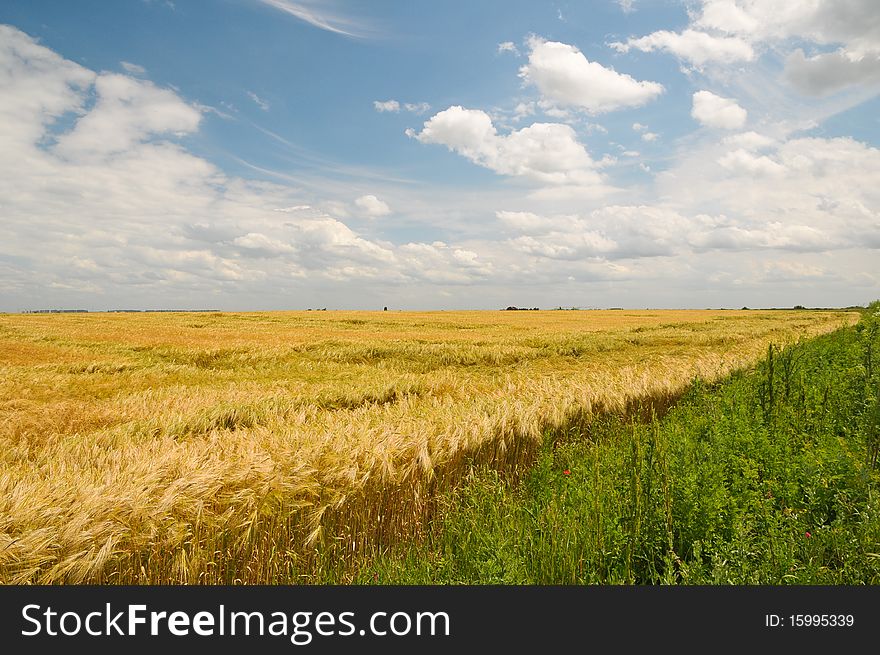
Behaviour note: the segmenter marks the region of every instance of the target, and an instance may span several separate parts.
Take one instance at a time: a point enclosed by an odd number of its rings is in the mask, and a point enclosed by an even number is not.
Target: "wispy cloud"
[[[510,52],[518,56],[520,53],[518,49],[515,44],[511,41],[504,41],[506,42],[499,43],[497,47],[497,51],[499,54],[507,52]]]
[[[248,96],[261,110],[265,111],[269,111],[270,105],[267,101],[260,97],[252,91],[247,91]]]
[[[128,73],[132,75],[141,76],[146,73],[146,69],[139,65],[129,62],[125,61],[121,61],[120,64],[123,69]]]
[[[320,29],[353,38],[366,38],[371,30],[364,24],[333,10],[326,2],[318,2],[314,0],[299,0],[295,2],[290,0],[258,0],[263,4],[268,5],[293,16]]]
[[[405,103],[404,107],[407,111],[419,114],[425,113],[431,109],[431,105],[426,102],[419,102],[417,103]]]
[[[386,112],[399,113],[401,109],[405,109],[406,111],[417,114],[423,114],[431,109],[431,105],[426,102],[408,103],[401,103],[394,99],[390,99],[386,101],[373,101],[375,111],[382,113]]]
[[[397,100],[392,99],[385,101],[375,101],[373,102],[375,110],[379,112],[395,112],[395,113],[400,111],[400,104]]]

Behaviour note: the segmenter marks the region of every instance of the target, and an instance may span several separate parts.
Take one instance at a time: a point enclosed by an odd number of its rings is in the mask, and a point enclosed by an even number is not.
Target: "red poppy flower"
[[[805,537],[810,538],[812,536],[810,531],[806,531],[805,533]]]
[[[564,476],[565,475],[570,475],[570,473],[571,473],[569,469],[567,469],[563,471]]]

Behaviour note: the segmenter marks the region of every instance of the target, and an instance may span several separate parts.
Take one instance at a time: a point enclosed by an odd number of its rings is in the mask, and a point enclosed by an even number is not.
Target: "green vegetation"
[[[537,465],[517,484],[488,468],[474,469],[468,482],[442,498],[430,532],[422,543],[392,548],[360,570],[358,581],[366,583],[648,584],[880,584],[880,303],[874,302],[857,325],[789,347],[770,346],[761,364],[713,385],[695,382],[679,403],[664,416],[650,422],[606,414],[584,427],[546,438]]]

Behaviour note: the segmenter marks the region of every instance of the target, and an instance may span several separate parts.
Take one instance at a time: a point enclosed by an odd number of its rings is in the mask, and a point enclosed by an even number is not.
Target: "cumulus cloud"
[[[574,46],[532,37],[529,41],[529,62],[520,68],[520,76],[526,83],[534,85],[546,100],[563,107],[571,107],[584,110],[592,114],[602,113],[624,108],[641,106],[654,99],[664,91],[664,87],[659,83],[648,81],[639,81],[627,74],[619,73],[596,62],[590,61]]]
[[[536,106],[534,102],[519,102],[514,109],[513,121],[517,122],[527,117],[535,114]]]
[[[718,161],[721,166],[735,173],[744,173],[750,175],[766,177],[782,176],[786,171],[785,167],[765,155],[755,155],[744,149],[738,149],[722,156]]]
[[[401,259],[404,266],[418,272],[418,277],[434,284],[467,284],[474,280],[491,276],[495,272],[492,262],[481,261],[478,254],[470,250],[455,248],[443,242],[437,241],[431,244],[423,243],[404,243],[399,249]]]
[[[380,217],[389,214],[391,210],[388,204],[378,198],[374,195],[364,195],[359,197],[355,201],[355,205],[363,211],[368,217]]]
[[[507,240],[510,247],[527,255],[557,260],[569,260],[583,258],[595,258],[614,260],[672,255],[683,250],[684,243],[680,237],[690,226],[689,222],[675,211],[649,206],[624,206],[610,205],[586,214],[541,215],[530,212],[500,211],[496,213],[497,218],[508,230],[519,234]]]
[[[880,57],[880,23],[876,0],[778,0],[772,2],[752,0],[700,0],[690,13],[690,25],[680,33],[664,30],[609,45],[621,52],[637,49],[644,51],[662,50],[670,52],[699,68],[708,63],[734,64],[755,60],[759,51],[777,47],[783,51],[793,43],[807,41],[820,47],[839,46],[835,52],[821,52],[808,58],[801,49],[793,50],[786,60],[786,76],[798,90],[810,95],[824,95],[854,84],[878,82],[878,61]]]
[[[660,50],[668,52],[700,68],[709,62],[730,63],[744,61],[752,61],[755,57],[755,52],[749,43],[737,37],[721,36],[714,36],[704,32],[687,29],[680,33],[664,30],[655,32],[641,38],[631,38],[624,42],[613,42],[608,45],[622,54],[632,49],[648,52]]]
[[[707,64],[734,65],[755,60],[762,52],[773,51],[785,53],[785,77],[795,89],[806,95],[823,96],[859,84],[880,84],[880,21],[876,0],[778,0],[771,2],[752,0],[698,0],[689,12],[690,24],[680,32],[664,30],[608,44],[622,54],[631,50],[670,52],[700,70]],[[820,51],[808,56],[801,47],[788,49],[806,42]],[[834,51],[826,51],[830,46],[837,46]]]
[[[703,125],[710,127],[728,129],[739,129],[746,123],[747,115],[746,110],[739,106],[734,100],[718,96],[708,91],[702,90],[693,94],[691,116]]]
[[[531,211],[497,211],[496,216],[509,248],[528,257],[553,262],[595,261],[600,262],[626,261],[629,271],[648,270],[636,262],[649,258],[671,258],[678,262],[700,262],[700,270],[706,271],[729,255],[750,253],[749,270],[763,270],[760,279],[791,277],[819,278],[819,271],[809,258],[840,250],[851,252],[837,265],[856,281],[872,256],[867,251],[880,248],[880,190],[869,181],[880,177],[880,151],[847,138],[830,139],[810,138],[780,142],[749,131],[691,154],[686,160],[659,175],[661,197],[667,198],[666,205],[610,205],[587,212],[548,214]],[[743,270],[736,283],[759,284],[760,280]],[[720,269],[714,279],[734,283]],[[765,266],[772,261],[787,261],[783,267]],[[769,152],[762,154],[746,150],[745,146]],[[664,265],[652,264],[652,270],[661,270]],[[780,260],[780,253],[787,253],[788,259]],[[736,143],[744,147],[728,151]],[[728,260],[729,265],[736,267],[736,260]]]
[[[797,138],[779,143],[760,143],[764,154],[740,148],[728,152],[726,144],[716,144],[697,151],[656,177],[661,195],[674,194],[676,204],[692,213],[723,214],[729,218],[713,224],[712,231],[698,244],[703,247],[735,246],[743,250],[754,248],[779,248],[801,252],[820,252],[843,248],[856,249],[880,247],[880,194],[875,181],[880,178],[880,151],[850,138]]]
[[[441,144],[479,165],[503,175],[527,177],[541,183],[555,185],[599,186],[604,184],[594,162],[582,144],[578,142],[574,129],[568,125],[556,123],[539,123],[505,134],[498,133],[489,115],[482,111],[453,106],[428,119],[420,133],[412,135],[423,143]]]
[[[686,214],[664,207],[643,205],[631,206],[610,205],[583,215],[540,215],[529,212],[498,211],[497,218],[508,230],[518,234],[507,241],[511,248],[528,255],[550,259],[600,258],[607,260],[638,259],[656,257],[680,257],[699,253],[724,251],[737,252],[768,250],[788,251],[793,253],[825,251],[830,247],[845,247],[846,241],[835,238],[825,230],[814,226],[777,221],[763,222],[732,218],[724,215]]]
[[[742,252],[760,250],[783,250],[793,252],[819,252],[829,248],[829,235],[824,231],[811,226],[786,224],[778,221],[758,224],[734,220],[722,216],[704,221],[703,229],[692,232],[688,237],[690,245],[698,250]]]
[[[255,253],[259,253],[268,256],[275,256],[287,253],[291,253],[295,252],[295,248],[291,245],[280,240],[269,237],[264,234],[260,233],[249,232],[232,240],[233,245]]]
[[[872,0],[778,0],[772,3],[749,0],[702,0],[701,10],[696,13],[695,25],[707,29],[712,29],[731,34],[737,34],[754,41],[766,41],[797,37],[823,44],[844,43],[852,52],[862,52],[876,50],[880,41],[880,23],[877,19],[877,4]]]

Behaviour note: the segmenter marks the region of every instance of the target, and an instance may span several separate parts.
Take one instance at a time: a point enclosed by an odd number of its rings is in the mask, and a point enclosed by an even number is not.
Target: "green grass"
[[[424,542],[394,548],[369,561],[359,572],[358,582],[424,584],[879,584],[880,568],[880,303],[873,303],[857,326],[784,348],[772,346],[761,364],[711,387],[697,382],[665,416],[646,422],[612,416],[597,418],[587,427],[548,439],[536,466],[516,485],[487,469],[474,469],[467,482],[443,498]]]

